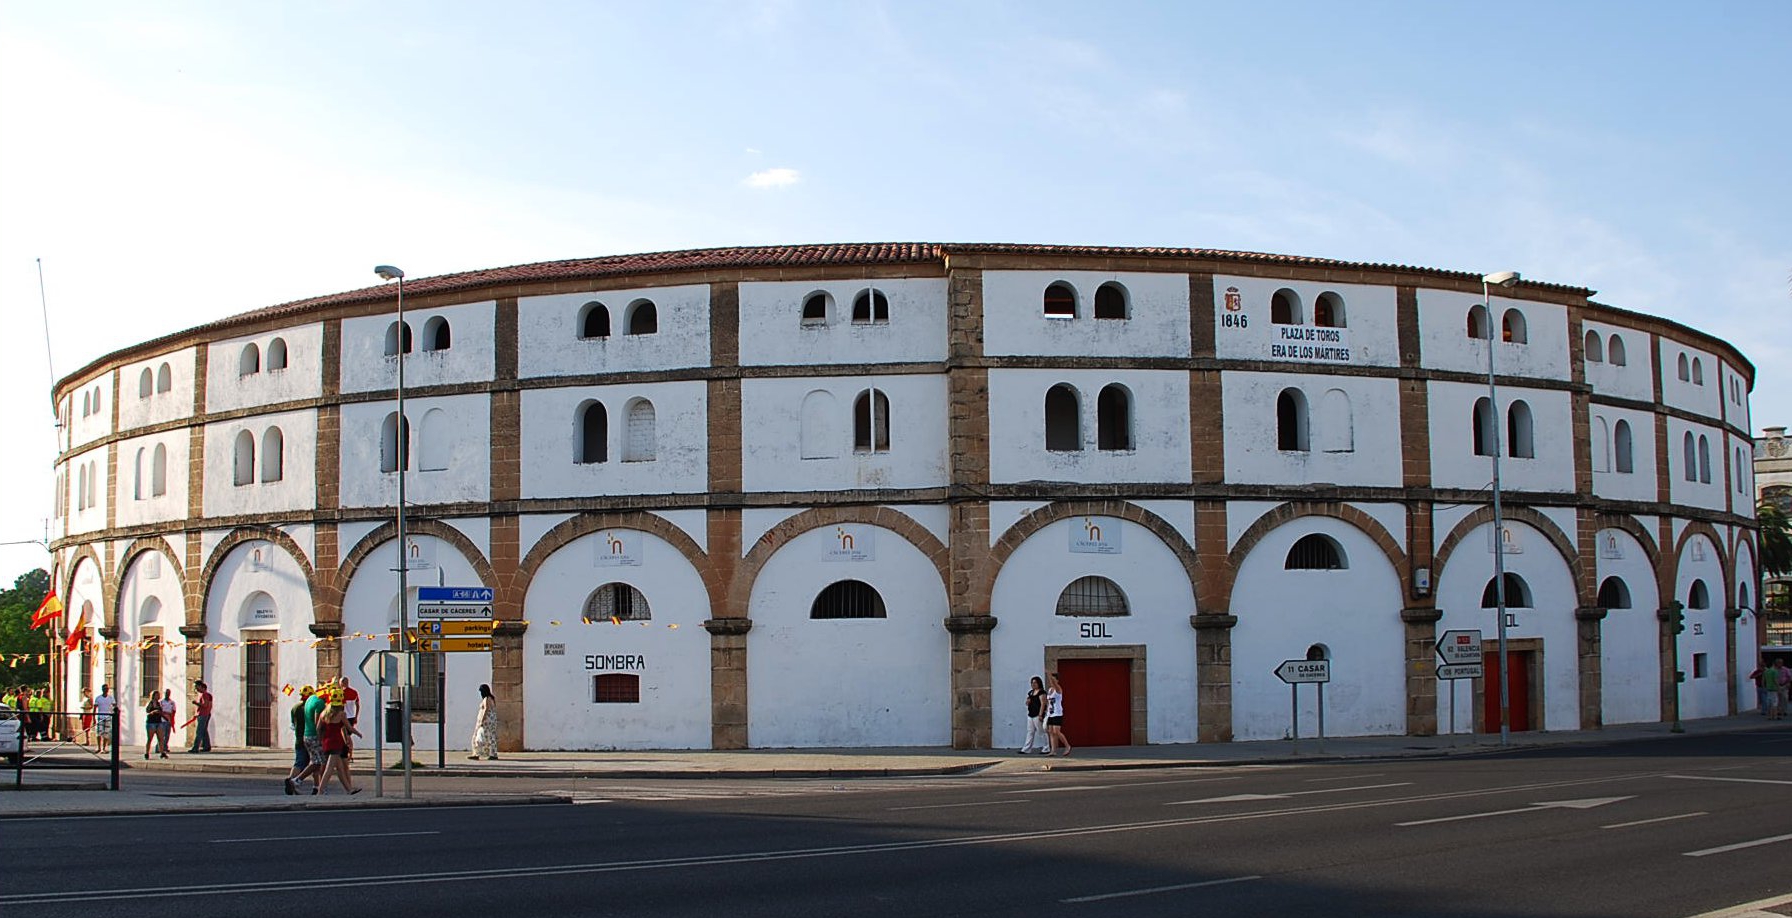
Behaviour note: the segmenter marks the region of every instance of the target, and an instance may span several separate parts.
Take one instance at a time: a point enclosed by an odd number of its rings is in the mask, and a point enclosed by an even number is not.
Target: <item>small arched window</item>
[[[1697,454],[1694,436],[1690,431],[1683,435],[1683,476],[1686,481],[1697,482]]]
[[[1597,603],[1600,608],[1609,609],[1628,609],[1632,607],[1630,592],[1625,582],[1620,577],[1607,577],[1601,584],[1598,593]]]
[[[595,623],[651,620],[651,611],[647,601],[639,589],[629,584],[618,582],[612,582],[601,586],[589,595],[583,606],[582,619],[586,624]]]
[[[1591,445],[1592,472],[1601,473],[1611,471],[1610,452],[1611,447],[1609,425],[1604,417],[1595,415],[1592,422],[1593,441]]]
[[[1685,382],[1690,381],[1690,364],[1687,355],[1683,352],[1677,357],[1677,375],[1679,380]]]
[[[1332,538],[1323,534],[1313,533],[1300,538],[1291,547],[1285,559],[1285,570],[1341,570],[1347,568],[1347,559],[1341,546]]]
[[[1532,593],[1524,579],[1515,573],[1507,572],[1504,576],[1505,608],[1532,608]],[[1498,596],[1496,592],[1496,585],[1499,581],[1494,578],[1490,578],[1484,590],[1482,601],[1482,608],[1496,608],[1498,604]]]
[[[1122,451],[1133,449],[1132,411],[1132,400],[1129,390],[1118,384],[1109,384],[1099,392],[1097,406],[1097,444],[1099,450]]]
[[[801,406],[800,437],[801,459],[833,458],[838,453],[835,440],[836,422],[836,400],[830,392],[823,390],[813,390],[806,395]]]
[[[277,426],[268,428],[263,434],[260,480],[265,483],[282,481],[283,477],[284,443],[282,430]]]
[[[275,337],[268,345],[266,356],[266,368],[270,371],[285,370],[288,366],[288,347],[283,338]]]
[[[396,356],[410,353],[413,347],[412,332],[408,322],[402,323],[395,321],[389,325],[385,335],[384,352],[385,356]]]
[[[133,500],[142,500],[145,495],[145,468],[147,457],[147,449],[139,448],[135,454],[133,465],[133,490],[132,494]]]
[[[167,478],[167,450],[165,445],[158,443],[153,450],[151,460],[151,485],[150,492],[152,497],[159,497],[165,495]]]
[[[609,310],[602,302],[592,301],[583,305],[578,319],[580,339],[598,339],[607,338],[611,335]]]
[[[1074,289],[1066,282],[1054,282],[1044,290],[1042,307],[1044,316],[1056,318],[1075,318],[1077,314],[1077,299]]]
[[[1693,358],[1691,365],[1691,380],[1694,385],[1699,386],[1704,386],[1704,375],[1702,367],[1702,360],[1699,358]]]
[[[1062,616],[1125,616],[1130,614],[1129,604],[1123,592],[1111,579],[1098,576],[1085,576],[1075,580],[1065,587],[1058,598],[1055,614]]]
[[[1488,314],[1484,305],[1476,304],[1468,310],[1466,324],[1466,335],[1471,339],[1486,340],[1489,336],[1489,329]]]
[[[579,408],[577,418],[577,446],[574,462],[582,464],[606,463],[608,438],[607,412],[602,402],[587,399]]]
[[[249,430],[241,430],[236,436],[234,445],[233,480],[235,485],[240,486],[252,484],[255,479],[255,437]]]
[[[1276,405],[1277,437],[1278,450],[1304,452],[1309,450],[1309,430],[1307,405],[1303,392],[1297,388],[1286,388],[1279,394]]]
[[[1701,434],[1698,439],[1698,455],[1699,479],[1701,483],[1710,484],[1712,479],[1709,438]]]
[[[1493,456],[1497,433],[1492,405],[1488,398],[1482,397],[1475,402],[1472,419],[1472,433],[1473,453],[1478,456]]]
[[[1516,458],[1534,458],[1533,425],[1532,413],[1526,401],[1516,400],[1508,407],[1507,420],[1508,456]]]
[[[1689,589],[1687,607],[1694,610],[1704,610],[1710,607],[1709,591],[1702,579],[1695,579]]]
[[[445,471],[449,465],[454,437],[448,412],[441,408],[430,408],[421,418],[418,439],[418,471]]]
[[[880,594],[868,584],[857,580],[842,580],[829,585],[820,592],[812,604],[810,618],[816,620],[840,619],[887,618],[885,603]]]
[[[1329,389],[1323,396],[1319,416],[1320,450],[1332,453],[1354,452],[1354,432],[1353,409],[1349,396],[1341,389]]]
[[[1625,366],[1627,362],[1626,352],[1623,340],[1620,336],[1614,333],[1608,338],[1607,349],[1607,359],[1613,366]]]
[[[1508,343],[1523,344],[1528,342],[1528,332],[1527,323],[1523,313],[1518,308],[1509,308],[1502,314],[1502,340]]]
[[[655,459],[657,450],[655,409],[649,400],[643,398],[632,401],[626,409],[626,422],[627,426],[622,459],[626,462],[650,461]]]
[[[634,302],[628,307],[625,334],[632,336],[657,334],[657,308],[651,300],[643,299]]]
[[[146,367],[141,372],[139,383],[139,398],[147,398],[153,394],[154,378],[153,372],[150,368]]]
[[[1276,291],[1271,297],[1271,321],[1275,324],[1302,324],[1303,318],[1300,299],[1294,291],[1284,288]]]
[[[408,420],[401,421],[397,413],[393,412],[387,415],[382,424],[381,441],[381,472],[397,472],[401,467],[409,469],[410,435]]]
[[[169,363],[164,362],[159,367],[157,371],[156,386],[157,393],[165,393],[171,391],[171,367]]]
[[[1080,424],[1080,406],[1076,390],[1071,385],[1060,383],[1051,387],[1045,395],[1045,444],[1048,451],[1080,451],[1082,447]]]
[[[867,288],[856,295],[853,303],[852,320],[853,324],[868,324],[887,323],[889,319],[889,303],[884,293],[874,288]]]
[[[830,298],[825,292],[818,291],[810,294],[803,301],[801,317],[801,325],[825,325],[828,321]]]
[[[1314,304],[1314,325],[1321,327],[1343,328],[1347,326],[1343,299],[1334,292],[1327,291],[1319,295]]]
[[[1125,287],[1116,282],[1109,282],[1101,285],[1096,292],[1094,302],[1094,318],[1099,319],[1125,319],[1129,317],[1129,298]]]
[[[856,398],[854,404],[854,447],[856,452],[887,452],[890,448],[889,402],[885,393],[877,389],[864,389]]]
[[[452,337],[450,324],[446,318],[441,316],[433,316],[425,321],[423,332],[423,350],[428,351],[440,351],[450,349],[452,345]]]
[[[1593,363],[1599,363],[1604,361],[1604,351],[1602,339],[1596,331],[1588,330],[1584,338],[1584,356],[1586,361]]]
[[[1748,610],[1751,606],[1750,600],[1751,596],[1747,583],[1738,585],[1738,608]]]
[[[244,346],[239,357],[239,377],[245,377],[259,373],[261,368],[260,353],[258,346],[254,342]]]

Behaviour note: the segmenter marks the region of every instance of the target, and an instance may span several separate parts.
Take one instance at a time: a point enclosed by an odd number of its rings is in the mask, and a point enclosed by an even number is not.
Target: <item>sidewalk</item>
[[[223,749],[207,754],[174,753],[170,759],[125,758],[120,791],[49,789],[49,785],[88,784],[103,781],[104,772],[27,772],[25,789],[15,792],[9,775],[0,773],[0,817],[300,808],[560,802],[561,796],[441,790],[440,779],[461,777],[667,779],[866,778],[1053,771],[1201,767],[1472,755],[1501,751],[1498,736],[1461,734],[1429,737],[1398,736],[1287,740],[1078,749],[1069,757],[1015,754],[1012,750],[959,750],[944,748],[698,750],[683,751],[550,751],[507,753],[495,761],[469,761],[464,751],[448,751],[443,769],[435,768],[436,752],[416,750],[413,777],[429,778],[436,787],[409,800],[372,797],[372,774],[357,767],[357,783],[369,789],[357,796],[284,797],[270,779],[271,794],[260,796],[181,796],[167,787],[133,788],[133,774],[176,772],[284,776],[290,767],[291,750]],[[1672,736],[1666,723],[1617,725],[1596,731],[1514,733],[1510,748],[1608,744]],[[1792,725],[1748,714],[1684,722],[1686,737],[1766,729],[1792,729]],[[401,777],[388,770],[387,794]],[[396,751],[388,746],[387,762],[397,760]]]

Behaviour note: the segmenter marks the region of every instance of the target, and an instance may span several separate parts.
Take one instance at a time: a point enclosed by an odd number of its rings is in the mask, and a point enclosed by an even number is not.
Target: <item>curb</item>
[[[522,769],[456,769],[413,768],[413,774],[436,778],[541,778],[574,779],[582,778],[663,780],[847,778],[952,776],[978,772],[1001,764],[1005,760],[998,759],[949,765],[906,768],[786,768],[689,771],[685,770],[560,768]],[[275,776],[289,774],[290,766],[249,764],[183,764],[155,765],[144,773],[169,772]],[[402,776],[402,769],[388,767],[384,775],[389,779]],[[371,776],[371,769],[357,774]],[[142,768],[121,763],[124,768]],[[1179,767],[1185,763],[1171,763],[1171,767]],[[1165,767],[1153,764],[1145,767]]]
[[[0,812],[0,821],[32,819],[62,819],[72,817],[124,818],[139,816],[192,815],[295,811],[320,811],[407,808],[429,808],[566,804],[568,798],[551,795],[498,795],[474,797],[392,797],[374,798],[369,794],[363,799],[345,799],[335,794],[326,802],[296,798],[271,798],[265,802],[237,802],[215,805],[193,804],[145,807],[123,810],[101,807],[83,807],[60,809],[53,813],[19,812]]]

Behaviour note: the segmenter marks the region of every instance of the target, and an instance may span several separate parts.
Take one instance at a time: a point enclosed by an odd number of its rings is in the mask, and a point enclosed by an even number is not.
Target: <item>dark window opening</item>
[[[1341,547],[1332,538],[1319,534],[1309,534],[1296,541],[1290,549],[1285,560],[1285,570],[1339,570],[1347,568]]]
[[[868,584],[855,580],[844,580],[828,585],[812,603],[810,619],[842,619],[887,618],[886,608],[880,594]]]
[[[598,704],[633,704],[640,702],[639,678],[638,674],[622,673],[606,673],[594,675],[592,702]]]
[[[1043,298],[1043,312],[1045,316],[1064,318],[1074,318],[1076,314],[1076,297],[1073,289],[1067,284],[1060,282],[1052,284],[1046,288]]]
[[[1094,318],[1099,319],[1126,319],[1129,315],[1127,299],[1125,289],[1117,283],[1110,282],[1102,285],[1096,291],[1094,303]]]
[[[1064,588],[1057,601],[1055,614],[1062,616],[1125,616],[1130,614],[1129,604],[1124,594],[1112,580],[1098,576],[1085,576],[1074,581]]]

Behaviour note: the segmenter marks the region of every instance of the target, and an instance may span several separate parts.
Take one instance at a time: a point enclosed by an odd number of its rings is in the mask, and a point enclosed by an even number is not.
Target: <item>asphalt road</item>
[[[553,789],[568,802],[544,805],[6,820],[0,826],[0,910],[9,915],[441,916],[575,915],[680,916],[1243,916],[1683,916],[1792,891],[1792,734],[1764,732],[1466,758],[1254,767],[831,781],[590,781],[497,779],[457,785],[471,792]],[[239,778],[167,776],[170,788],[234,787]]]

